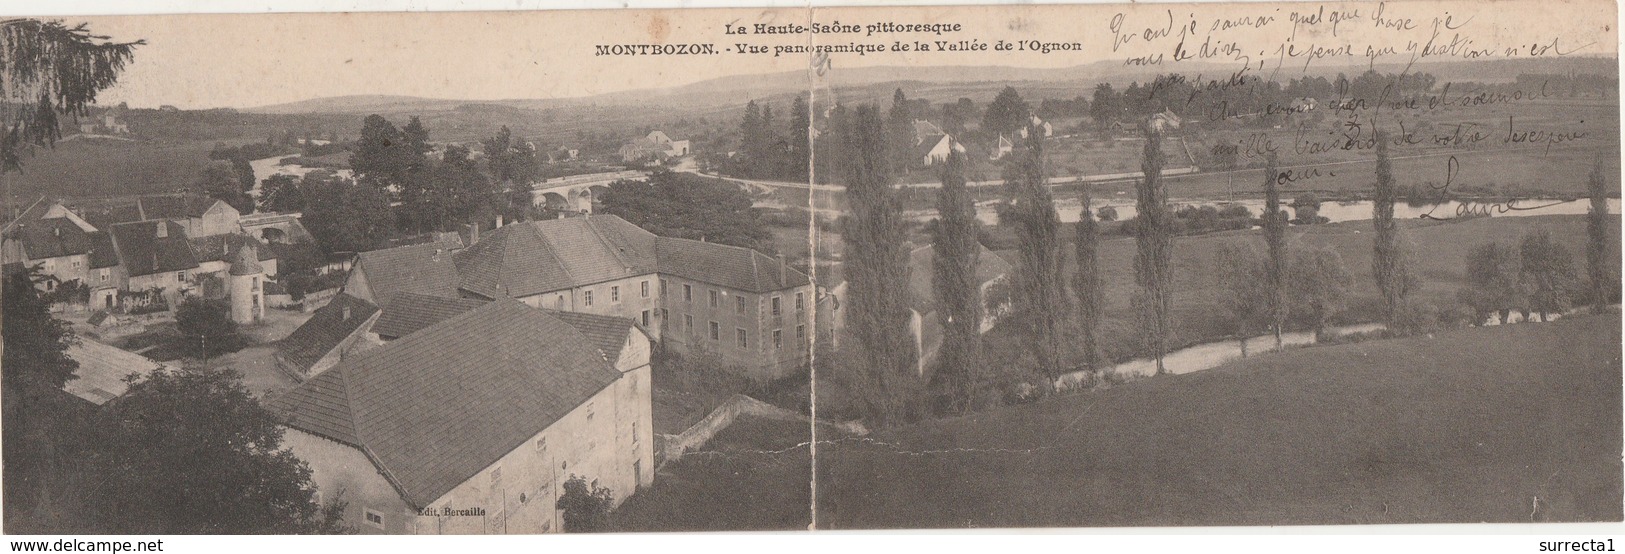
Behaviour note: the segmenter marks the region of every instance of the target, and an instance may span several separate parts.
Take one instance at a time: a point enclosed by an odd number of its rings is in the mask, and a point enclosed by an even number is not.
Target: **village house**
[[[40,199],[0,229],[0,262],[13,271],[37,264],[48,278],[41,286],[48,293],[64,283],[77,282],[85,286],[85,297],[69,301],[96,309],[143,306],[161,299],[172,308],[184,295],[193,294],[214,298],[228,297],[232,257],[246,246],[254,256],[261,282],[246,281],[259,286],[278,271],[277,252],[256,238],[243,233],[235,208],[210,198],[161,196],[142,198],[107,210],[92,212],[92,219],[102,222],[100,227],[59,203]]]
[[[123,395],[129,389],[125,377],[132,374],[145,377],[164,367],[164,365],[138,354],[96,341],[87,337],[81,337],[68,347],[65,354],[78,363],[74,371],[74,378],[67,381],[61,390],[94,406],[100,406]]]
[[[1047,138],[1053,136],[1053,126],[1048,122],[1034,115],[1030,117],[1029,126],[1023,126],[1016,131],[1016,136],[1023,139],[1028,138],[1029,134],[1029,129],[1035,127],[1041,130],[1041,136]]]
[[[783,261],[745,248],[686,239],[658,237],[615,216],[590,216],[519,223],[500,227],[460,251],[447,244],[416,245],[360,254],[344,292],[383,307],[387,318],[392,300],[404,292],[446,298],[517,299],[531,306],[558,311],[616,316],[633,320],[653,338],[684,354],[714,355],[722,365],[738,368],[750,377],[765,380],[786,376],[808,362],[812,286],[806,275],[787,266]]]
[[[78,128],[81,133],[91,134],[126,135],[130,132],[128,126],[121,118],[127,109],[125,105],[121,104],[118,106],[107,108],[92,116],[78,122]]]
[[[1013,152],[1013,142],[1001,134],[999,135],[995,144],[990,151],[989,159],[995,161],[1002,159]]]
[[[565,481],[577,476],[611,490],[617,504],[654,481],[649,337],[628,318],[544,311],[511,299],[488,301],[352,357],[271,401],[271,408],[287,416],[286,447],[310,465],[319,501],[344,500],[343,520],[364,533],[419,534],[545,533],[562,531],[563,518],[556,504]]]
[[[645,136],[632,141],[622,146],[618,151],[624,162],[639,162],[653,160],[657,161],[689,155],[689,140],[673,140],[662,131],[656,130]]]
[[[922,120],[914,120],[916,157],[922,166],[929,166],[946,161],[948,157],[953,150],[954,142],[953,138],[936,125],[928,121]]]
[[[943,329],[938,318],[933,280],[934,248],[928,245],[915,248],[909,253],[909,278],[908,299],[910,311],[909,329],[917,353],[917,369],[922,376],[926,374],[940,349],[943,339]],[[982,320],[979,324],[979,332],[986,333],[1011,308],[1008,294],[997,290],[1006,285],[1013,266],[983,246],[978,256],[975,279],[978,284],[978,297],[983,306]],[[848,283],[842,280],[819,299],[819,321],[835,346],[839,349],[845,327],[845,311],[841,305],[848,292]]]

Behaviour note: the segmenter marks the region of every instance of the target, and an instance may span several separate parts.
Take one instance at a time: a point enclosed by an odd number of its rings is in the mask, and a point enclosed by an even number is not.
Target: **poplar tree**
[[[1388,149],[1388,139],[1385,131],[1378,129],[1376,133],[1377,179],[1374,193],[1373,214],[1374,237],[1373,242],[1373,274],[1382,299],[1388,329],[1406,334],[1411,331],[1406,300],[1418,282],[1409,270],[1404,247],[1402,232],[1394,218],[1394,206],[1398,192],[1393,175]]]
[[[906,96],[900,87],[894,91],[893,103],[886,121],[886,128],[894,171],[898,174],[905,173],[913,163],[913,156],[916,144],[913,123],[914,118]]]
[[[1135,260],[1135,275],[1142,292],[1137,300],[1145,339],[1156,362],[1156,374],[1166,374],[1164,362],[1169,340],[1169,309],[1170,305],[1172,237],[1166,191],[1160,179],[1164,163],[1161,148],[1161,132],[1147,125],[1142,167],[1143,177],[1137,185],[1138,220],[1136,226],[1137,253]]]
[[[909,330],[908,284],[909,280],[908,253],[904,245],[906,226],[901,199],[893,187],[887,142],[879,109],[871,105],[857,108],[847,130],[846,193],[852,211],[844,221],[842,236],[846,255],[845,273],[848,285],[847,326],[855,352],[851,363],[843,364],[838,380],[875,425],[884,426],[906,422],[917,418],[923,387],[916,362],[918,354]]]
[[[1609,262],[1609,241],[1607,226],[1607,193],[1602,163],[1600,158],[1589,176],[1588,193],[1590,197],[1590,209],[1587,215],[1587,256],[1589,284],[1591,288],[1591,301],[1594,311],[1601,313],[1611,299],[1614,286],[1613,267]]]
[[[983,318],[982,302],[976,275],[981,248],[978,238],[979,222],[976,217],[972,196],[966,186],[965,170],[966,156],[956,144],[946,163],[937,200],[938,219],[933,244],[933,286],[937,316],[944,331],[936,372],[950,398],[950,409],[956,413],[973,409],[981,379],[981,344],[980,325]]]
[[[1013,187],[1014,202],[1010,214],[1014,216],[1019,257],[1014,298],[1016,315],[1023,324],[1031,351],[1035,354],[1039,370],[1046,376],[1052,378],[1064,373],[1060,343],[1060,323],[1066,299],[1061,278],[1061,261],[1059,239],[1059,219],[1052,196],[1045,179],[1043,133],[1033,126],[1006,179],[1007,186]]]
[[[1265,203],[1263,217],[1263,228],[1268,257],[1266,273],[1268,292],[1268,309],[1274,334],[1277,351],[1284,349],[1283,330],[1287,317],[1288,309],[1285,278],[1288,255],[1285,233],[1287,222],[1281,211],[1276,155],[1272,153],[1269,157],[1265,174]]]
[[[1079,221],[1076,225],[1075,254],[1077,269],[1073,282],[1074,290],[1079,302],[1078,311],[1082,355],[1087,366],[1095,372],[1101,369],[1102,355],[1098,336],[1100,321],[1104,314],[1104,281],[1098,255],[1099,243],[1099,226],[1091,207],[1091,196],[1089,186],[1084,184],[1081,195],[1082,206]]]

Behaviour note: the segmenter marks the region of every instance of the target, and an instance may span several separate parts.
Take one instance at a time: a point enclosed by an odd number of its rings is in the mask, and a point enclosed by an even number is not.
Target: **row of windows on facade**
[[[641,461],[637,459],[637,452],[640,445],[641,437],[639,423],[635,420],[630,423],[631,446],[633,454],[633,468],[635,477],[641,470]],[[385,514],[364,506],[364,518],[367,524],[381,530],[385,528]],[[497,490],[502,484],[502,466],[498,465],[489,472],[490,490]],[[545,458],[548,445],[546,437],[539,437],[534,442],[534,448],[540,457]],[[552,483],[542,482],[537,497],[543,497],[552,491]],[[594,418],[594,410],[592,402],[586,405],[586,419],[590,421]],[[521,504],[529,503],[530,497],[525,493],[520,493],[518,499]],[[491,519],[500,521],[505,510],[505,504]],[[596,441],[588,440],[585,450],[589,452],[596,448]],[[322,500],[321,492],[317,490],[312,500],[319,505]],[[570,464],[568,460],[560,462],[560,471],[568,470]],[[638,384],[637,379],[631,380],[632,394],[636,394]],[[548,522],[543,526],[544,532],[552,525]]]
[[[770,300],[770,311],[772,316],[779,316],[782,312],[782,298],[774,295]],[[709,289],[709,306],[713,308],[720,308],[720,299],[722,292],[716,289]],[[736,311],[741,315],[748,314],[749,310],[747,299],[743,296],[736,296]],[[795,308],[797,312],[804,312],[806,304],[804,292],[797,292],[795,296]],[[619,285],[613,285],[609,287],[610,303],[617,303],[621,302]],[[594,306],[594,289],[588,289],[583,292],[583,305],[588,306]],[[650,282],[646,280],[640,283],[640,298],[650,298]],[[693,294],[692,285],[684,283],[684,302],[693,303]],[[555,309],[562,310],[564,301],[563,295],[555,298]],[[664,296],[668,287],[666,279],[660,279],[660,292]],[[646,319],[645,325],[649,324]]]

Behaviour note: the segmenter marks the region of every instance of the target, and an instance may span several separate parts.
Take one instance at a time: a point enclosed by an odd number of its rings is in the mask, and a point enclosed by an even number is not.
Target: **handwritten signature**
[[[1564,201],[1555,201],[1536,206],[1520,206],[1521,199],[1514,198],[1498,202],[1485,202],[1471,199],[1459,200],[1454,198],[1450,188],[1460,170],[1460,163],[1455,156],[1450,156],[1447,161],[1446,178],[1443,184],[1429,184],[1432,189],[1442,191],[1445,198],[1457,201],[1453,216],[1443,217],[1432,215],[1445,204],[1437,204],[1427,212],[1420,215],[1423,220],[1446,221],[1462,218],[1485,216],[1519,211],[1536,210],[1562,204]]]

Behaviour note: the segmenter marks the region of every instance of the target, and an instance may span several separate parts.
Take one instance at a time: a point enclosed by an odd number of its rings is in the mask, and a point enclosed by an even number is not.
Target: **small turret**
[[[263,299],[263,290],[264,268],[258,261],[256,249],[250,245],[244,245],[238,249],[232,260],[228,273],[229,299],[232,320],[239,324],[255,323],[263,317],[264,304]]]

